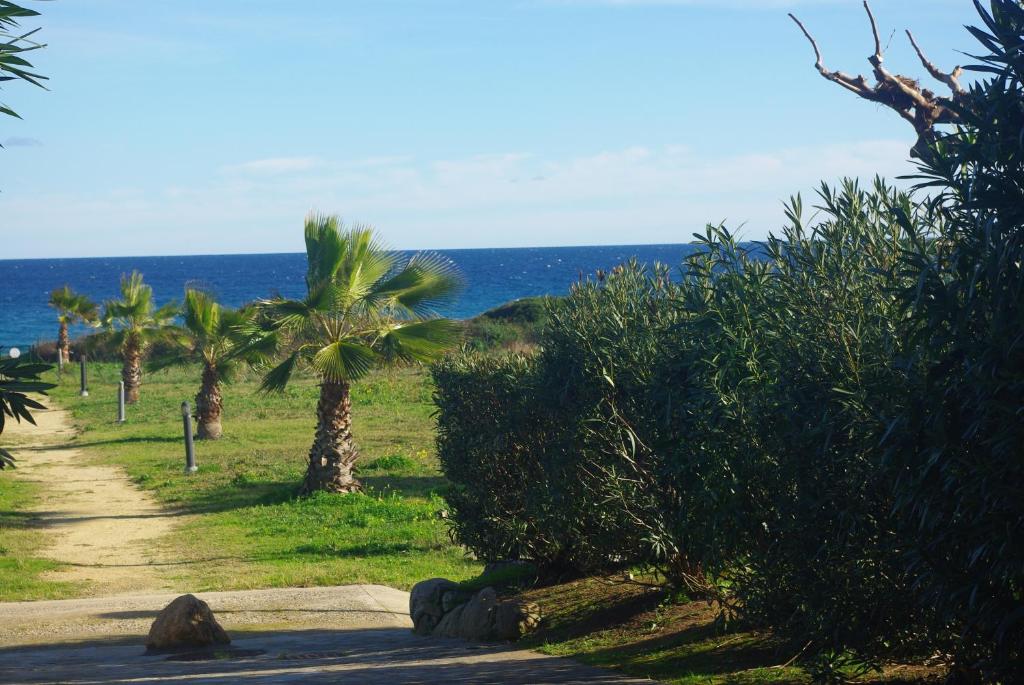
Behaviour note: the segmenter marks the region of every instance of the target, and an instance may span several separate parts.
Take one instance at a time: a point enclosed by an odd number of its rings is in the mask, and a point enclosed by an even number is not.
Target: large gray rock
[[[150,650],[171,649],[185,647],[201,647],[216,644],[230,644],[230,638],[216,620],[208,605],[203,601],[190,594],[186,594],[175,599],[158,614],[151,627],[145,643]]]
[[[493,639],[504,641],[516,641],[521,637],[535,630],[539,625],[542,617],[540,608],[537,604],[518,599],[500,601],[495,611],[492,635]]]
[[[417,634],[430,635],[444,616],[443,597],[446,592],[459,590],[459,585],[452,581],[441,578],[434,578],[416,583],[410,594],[410,613],[414,626],[414,630]]]
[[[456,607],[451,611],[445,614],[434,630],[432,634],[441,637],[457,637],[469,640],[482,641],[491,639],[494,619],[494,612],[498,602],[496,593],[493,588],[488,587],[479,591],[467,602]]]

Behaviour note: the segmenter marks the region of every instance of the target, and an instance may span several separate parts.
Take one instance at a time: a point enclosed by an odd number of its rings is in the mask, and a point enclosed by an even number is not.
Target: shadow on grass
[[[445,546],[438,544],[414,544],[406,542],[373,542],[358,545],[340,546],[329,544],[311,544],[303,545],[293,548],[292,552],[296,555],[305,555],[317,557],[350,557],[357,558],[390,556],[416,552],[426,552],[442,550]]]
[[[205,490],[192,496],[180,505],[183,511],[190,514],[216,513],[256,506],[271,506],[295,500],[298,495],[300,483],[295,480],[247,483],[243,485],[230,484]]]
[[[626,645],[602,649],[579,655],[590,663],[605,665],[625,665],[628,671],[630,664],[641,665],[645,674],[655,677],[689,673],[709,677],[756,669],[781,669],[788,658],[784,653],[784,642],[761,635],[749,633],[719,634],[709,625],[695,626]]]
[[[42,445],[20,448],[21,451],[54,451],[78,449],[108,445],[153,444],[183,443],[183,437],[152,436],[154,437],[135,436],[114,439],[86,441],[70,440],[64,443]]]

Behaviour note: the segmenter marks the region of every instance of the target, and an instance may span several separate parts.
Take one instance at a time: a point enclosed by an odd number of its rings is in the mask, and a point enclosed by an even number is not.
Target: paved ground
[[[373,685],[396,685],[405,683],[534,685],[551,684],[619,684],[648,682],[629,679],[562,659],[505,647],[483,646],[460,641],[417,637],[403,627],[346,631],[297,631],[248,636],[234,641],[231,649],[212,654],[207,660],[194,660],[198,655],[146,656],[139,645],[88,644],[34,649],[0,649],[0,682],[13,684],[30,683],[108,684],[166,682],[194,684],[345,683]]]
[[[117,597],[0,604],[0,683],[121,684],[159,682],[186,683],[356,683],[396,685],[400,683],[447,683],[521,685],[607,683],[618,684],[646,682],[504,645],[488,645],[414,636],[407,612],[408,593],[381,586],[359,585],[338,587],[199,593],[234,639],[230,646],[207,652],[146,655],[142,641],[156,612],[173,598],[172,594],[122,595]]]

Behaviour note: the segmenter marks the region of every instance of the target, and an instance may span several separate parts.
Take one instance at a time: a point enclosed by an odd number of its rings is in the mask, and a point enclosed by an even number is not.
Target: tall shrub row
[[[954,679],[1024,682],[1024,136],[1024,10],[1018,1],[996,0],[975,34],[987,52],[978,68],[984,76],[957,105],[961,124],[921,151],[919,185],[912,194],[876,182],[868,191],[849,181],[837,190],[822,186],[815,218],[807,220],[799,197],[789,201],[785,228],[751,252],[723,227],[710,227],[674,282],[665,269],[626,264],[603,280],[578,283],[565,300],[552,302],[535,356],[450,359],[436,369],[440,458],[453,487],[453,535],[482,558],[525,557],[561,575],[637,566],[652,567],[691,593],[712,597],[730,612],[784,635],[822,681],[837,679],[852,666],[871,667],[903,652],[945,656]]]
[[[881,470],[881,443],[892,408],[904,404],[909,390],[901,332],[907,319],[896,287],[910,282],[897,274],[903,252],[929,250],[925,232],[937,219],[879,180],[869,192],[848,181],[839,192],[823,186],[819,221],[805,228],[800,199],[792,200],[783,234],[749,253],[724,227],[708,227],[699,250],[674,282],[663,266],[650,271],[632,262],[602,280],[576,284],[566,299],[552,303],[537,356],[450,359],[436,369],[440,457],[453,487],[453,533],[483,559],[517,555],[565,575],[647,565],[692,594],[716,598],[728,609],[756,623],[775,626],[798,642],[811,640],[827,668],[839,668],[851,646],[860,660],[894,634],[908,634],[923,620],[908,597],[909,580],[894,552],[892,499]]]

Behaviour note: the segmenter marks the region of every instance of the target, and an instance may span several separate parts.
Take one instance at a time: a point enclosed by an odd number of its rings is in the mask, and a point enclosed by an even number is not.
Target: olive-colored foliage
[[[652,272],[633,261],[611,271],[607,278],[575,284],[567,298],[549,305],[549,320],[542,337],[538,363],[546,415],[557,416],[561,438],[546,445],[545,463],[561,525],[571,532],[573,565],[585,572],[649,563],[680,579],[691,576],[693,570],[674,536],[668,533],[672,516],[672,487],[662,480],[664,454],[651,447],[665,438],[654,399],[660,383],[656,366],[664,354],[666,335],[680,320],[678,311],[669,304],[677,293],[667,267],[654,265]]]
[[[920,165],[922,186],[935,194],[937,210],[945,219],[937,238],[938,251],[907,264],[916,281],[902,295],[915,323],[915,358],[923,367],[915,379],[915,401],[894,421],[887,451],[891,472],[896,482],[895,504],[907,543],[906,550],[919,601],[935,611],[934,632],[943,651],[955,654],[958,664],[991,680],[1024,681],[1024,341],[1024,110],[1024,7],[1014,0],[992,0],[990,13],[976,3],[984,25],[969,29],[984,49],[974,70],[984,76],[961,101],[960,127],[939,137]]]

